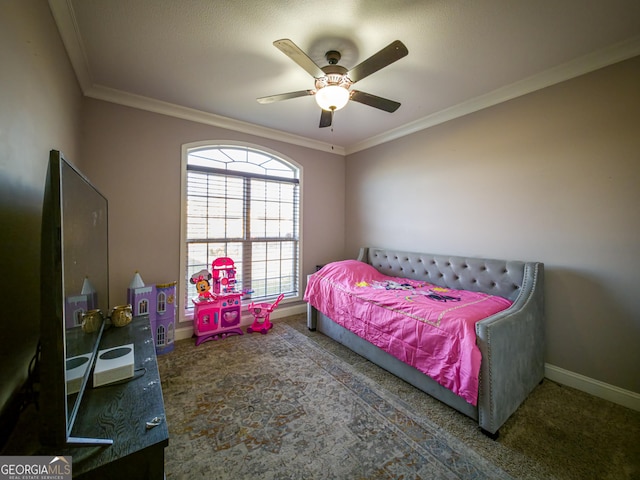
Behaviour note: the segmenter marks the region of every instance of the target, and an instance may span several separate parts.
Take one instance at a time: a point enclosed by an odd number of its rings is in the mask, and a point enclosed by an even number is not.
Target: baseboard
[[[640,394],[617,387],[549,364],[545,364],[545,377],[560,384],[568,386],[595,396],[640,412]]]
[[[300,305],[285,306],[279,306],[270,316],[270,320],[274,321],[278,319],[294,315],[306,313],[307,304],[298,304]],[[193,326],[188,326],[190,327],[178,328],[175,332],[175,340],[190,339],[193,335]],[[240,325],[242,327],[248,327],[253,321],[253,317],[247,313],[243,313]],[[181,322],[184,323],[191,323],[189,322]]]
[[[189,326],[191,327],[188,327],[176,329],[175,334],[175,339],[176,341],[181,340],[188,339],[193,337],[193,327]],[[186,323],[188,322],[183,322]]]

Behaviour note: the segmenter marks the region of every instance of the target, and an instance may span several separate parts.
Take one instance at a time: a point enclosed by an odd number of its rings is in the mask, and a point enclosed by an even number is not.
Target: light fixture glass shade
[[[345,106],[349,99],[349,91],[341,86],[333,85],[329,85],[318,90],[315,95],[316,103],[324,110],[330,111],[333,110],[339,110]]]

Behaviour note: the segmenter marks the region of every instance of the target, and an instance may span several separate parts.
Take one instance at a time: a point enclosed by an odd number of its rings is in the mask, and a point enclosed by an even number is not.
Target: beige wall
[[[306,275],[313,272],[316,264],[323,263],[344,255],[344,160],[342,156],[288,144],[96,100],[86,99],[83,115],[83,139],[81,150],[84,172],[109,200],[110,298],[112,305],[125,302],[127,287],[136,269],[140,272],[145,283],[179,281],[181,274],[179,270],[181,185],[181,149],[183,144],[208,140],[244,141],[280,153],[302,166],[303,288],[306,283]]]
[[[346,254],[354,256],[359,245],[372,245],[426,252],[544,261],[546,267],[547,363],[634,392],[640,392],[640,287],[640,56],[612,66],[347,157],[346,204]]]
[[[0,365],[0,410],[8,398],[25,380],[30,359],[34,355],[39,335],[39,311],[40,227],[45,178],[50,149],[58,149],[74,157],[77,153],[77,136],[81,102],[81,94],[46,1],[40,0],[23,0],[19,1],[0,1],[0,273],[2,299]]]
[[[83,100],[45,0],[0,1],[0,242],[3,297],[0,408],[10,393],[22,383],[38,337],[38,318],[32,314],[39,303],[39,287],[32,283],[39,264],[41,205],[49,149],[61,149],[110,198],[111,304],[122,302],[133,270],[139,269],[148,282],[177,279],[179,238],[179,165],[181,144],[208,139],[247,141],[282,153],[303,165],[303,250],[304,274],[312,272],[316,264],[356,255],[359,244],[369,244],[433,252],[545,261],[547,271],[548,363],[632,391],[639,392],[640,297],[637,293],[640,267],[640,166],[639,113],[640,59],[636,58],[348,157],[345,161],[339,156],[88,99]]]

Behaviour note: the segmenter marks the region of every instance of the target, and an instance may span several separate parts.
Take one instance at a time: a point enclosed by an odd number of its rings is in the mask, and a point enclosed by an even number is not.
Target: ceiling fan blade
[[[258,98],[257,101],[262,104],[266,104],[284,100],[315,94],[313,90],[303,90],[301,91],[291,92]]]
[[[349,71],[347,75],[353,83],[357,82],[396,61],[408,54],[408,50],[404,44],[400,41],[396,40],[381,50],[359,64]]]
[[[360,103],[379,109],[383,110],[390,113],[395,112],[399,108],[401,104],[397,102],[384,98],[380,97],[367,93],[353,90],[351,96],[351,100]]]
[[[289,39],[282,39],[272,42],[276,47],[300,66],[312,76],[315,78],[323,77],[325,74],[319,66],[312,60],[294,43]]]
[[[323,110],[321,110],[321,115],[319,127],[323,128],[331,126],[332,122],[333,115],[333,111]]]

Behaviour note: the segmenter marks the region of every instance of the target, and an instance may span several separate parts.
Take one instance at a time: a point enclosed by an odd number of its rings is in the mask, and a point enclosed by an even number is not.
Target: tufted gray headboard
[[[534,262],[511,261],[419,253],[410,253],[388,249],[369,247],[362,247],[358,259],[373,266],[383,274],[425,281],[448,288],[482,292],[503,297],[513,301],[517,298],[523,285],[526,270],[535,266]]]

